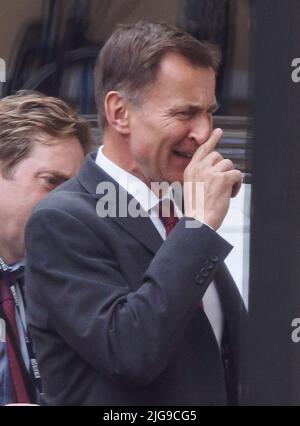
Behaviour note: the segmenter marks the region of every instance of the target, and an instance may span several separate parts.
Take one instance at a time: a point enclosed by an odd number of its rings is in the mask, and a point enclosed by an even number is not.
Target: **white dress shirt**
[[[98,151],[96,159],[96,164],[100,167],[120,185],[124,189],[138,201],[144,211],[148,213],[150,218],[163,240],[166,240],[166,233],[165,228],[158,215],[158,205],[160,200],[147,185],[135,176],[121,168],[106,157],[103,153],[103,144]],[[217,341],[220,348],[223,331],[223,314],[219,297],[214,281],[209,286],[203,298],[203,307],[214,332]],[[174,200],[173,193],[170,186],[161,200],[168,199]],[[174,201],[175,216],[180,218],[183,216],[182,212]]]

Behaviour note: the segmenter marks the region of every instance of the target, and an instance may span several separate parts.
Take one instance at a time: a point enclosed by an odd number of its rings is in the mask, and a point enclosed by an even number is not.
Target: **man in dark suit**
[[[118,28],[100,52],[96,68],[96,98],[105,142],[96,154],[89,155],[77,176],[57,189],[36,208],[27,228],[27,287],[29,322],[43,380],[46,401],[50,404],[67,405],[146,405],[170,404],[219,405],[238,402],[238,353],[243,304],[233,281],[223,262],[232,247],[216,233],[227,211],[230,199],[239,189],[242,174],[214,150],[223,133],[219,128],[212,132],[212,114],[216,108],[215,77],[219,62],[218,52],[211,46],[201,43],[177,28],[164,24],[144,22]],[[177,194],[183,186],[184,210]]]

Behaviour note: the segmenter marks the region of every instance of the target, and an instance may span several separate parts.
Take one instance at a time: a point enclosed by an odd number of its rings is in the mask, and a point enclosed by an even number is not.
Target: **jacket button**
[[[209,275],[209,274],[208,270],[204,267],[202,269],[201,267],[200,274],[204,277],[208,277]]]
[[[212,262],[208,261],[207,260],[204,264],[204,266],[207,268],[205,269],[212,270],[214,269],[214,264]]]
[[[210,258],[210,260],[214,263],[218,263],[220,259],[219,258],[219,257],[215,255],[211,255]]]
[[[200,285],[200,286],[204,285],[205,281],[205,280],[201,275],[197,275],[196,274],[195,279],[196,284]]]

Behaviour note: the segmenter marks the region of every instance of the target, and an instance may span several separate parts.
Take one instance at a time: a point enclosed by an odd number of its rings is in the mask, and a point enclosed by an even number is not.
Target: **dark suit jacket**
[[[205,225],[195,229],[185,228],[186,218],[182,218],[164,243],[149,217],[133,217],[99,218],[96,212],[97,202],[101,203],[102,197],[96,194],[97,184],[102,181],[115,182],[97,166],[90,154],[77,176],[54,191],[36,208],[29,222],[26,234],[27,252],[27,274],[26,278],[28,318],[43,381],[46,403],[57,405],[173,405],[221,405],[236,399],[240,323],[243,305],[237,289],[223,262],[232,247],[215,232]],[[222,303],[226,324],[226,341],[223,346],[223,360],[210,324],[199,303],[212,279],[215,279]],[[226,389],[226,376],[230,378]],[[122,190],[117,186],[117,194]]]

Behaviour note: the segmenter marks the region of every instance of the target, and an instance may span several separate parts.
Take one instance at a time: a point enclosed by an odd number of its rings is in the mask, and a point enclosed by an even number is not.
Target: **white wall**
[[[249,262],[249,250],[250,228],[250,211],[251,185],[247,184],[243,184],[239,193],[235,198],[231,200],[229,211],[221,227],[218,231],[219,234],[235,247],[233,249],[226,259],[226,263],[247,305],[248,299]]]

